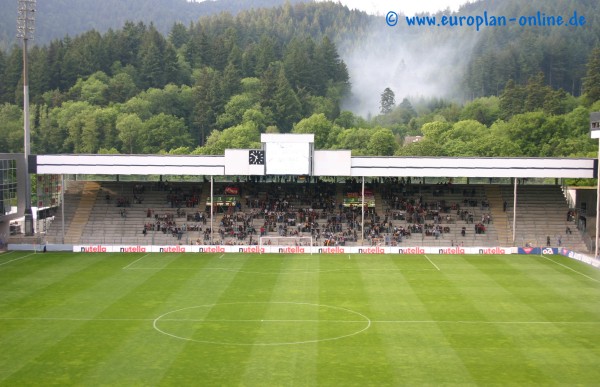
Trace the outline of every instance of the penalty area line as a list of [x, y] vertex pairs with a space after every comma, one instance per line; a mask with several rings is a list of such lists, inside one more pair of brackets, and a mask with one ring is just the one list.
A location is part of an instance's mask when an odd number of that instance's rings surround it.
[[149, 253], [148, 253], [139, 258], [127, 265], [128, 266], [123, 267], [123, 270], [129, 269], [128, 268], [142, 259], [149, 255]]
[[438, 270], [436, 271], [440, 271], [440, 268], [426, 255], [424, 255], [427, 260]]
[[23, 259], [35, 254], [36, 253], [31, 253], [24, 256], [17, 258], [1, 263], [0, 262], [0, 266], [6, 265], [6, 264]]

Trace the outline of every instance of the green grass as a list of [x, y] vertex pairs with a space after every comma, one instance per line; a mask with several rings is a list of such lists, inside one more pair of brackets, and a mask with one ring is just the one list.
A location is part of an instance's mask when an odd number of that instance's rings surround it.
[[95, 254], [14, 252], [0, 255], [0, 385], [117, 385], [121, 386], [180, 385], [306, 386], [427, 385], [598, 385], [600, 381], [600, 271], [560, 256], [458, 256], [181, 254]]

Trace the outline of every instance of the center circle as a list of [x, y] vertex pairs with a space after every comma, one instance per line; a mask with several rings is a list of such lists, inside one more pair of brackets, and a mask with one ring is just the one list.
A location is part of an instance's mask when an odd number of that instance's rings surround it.
[[358, 312], [340, 307], [319, 304], [288, 302], [234, 302], [193, 306], [175, 310], [162, 314], [152, 321], [154, 329], [163, 334], [181, 340], [203, 343], [246, 346], [268, 346], [302, 344], [336, 340], [360, 334], [370, 327], [371, 321], [368, 317]]

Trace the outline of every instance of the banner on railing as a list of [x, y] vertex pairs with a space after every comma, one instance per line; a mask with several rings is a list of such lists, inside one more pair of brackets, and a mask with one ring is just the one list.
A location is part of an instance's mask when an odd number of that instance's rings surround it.
[[600, 268], [600, 260], [586, 255], [582, 254], [563, 248], [564, 249], [560, 249], [560, 254], [567, 257], [587, 264], [597, 268]]

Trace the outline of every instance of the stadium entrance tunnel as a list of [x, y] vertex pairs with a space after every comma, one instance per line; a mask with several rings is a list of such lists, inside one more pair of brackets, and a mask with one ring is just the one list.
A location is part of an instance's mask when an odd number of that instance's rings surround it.
[[177, 339], [201, 343], [240, 346], [258, 346], [296, 345], [343, 339], [363, 333], [370, 327], [371, 321], [368, 317], [358, 312], [345, 308], [317, 304], [293, 302], [237, 302], [195, 306], [178, 309], [162, 314], [153, 321], [154, 329], [163, 334]]

